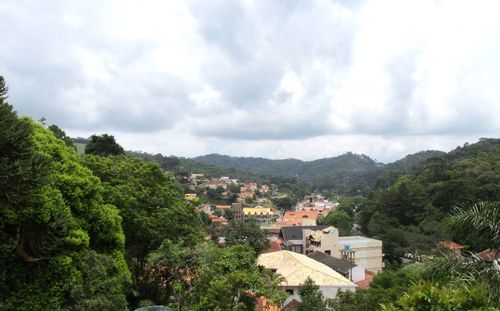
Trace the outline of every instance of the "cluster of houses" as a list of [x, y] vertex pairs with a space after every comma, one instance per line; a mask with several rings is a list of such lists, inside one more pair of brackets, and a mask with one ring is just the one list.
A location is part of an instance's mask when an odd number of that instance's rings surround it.
[[325, 298], [334, 299], [339, 292], [354, 291], [358, 288], [367, 288], [376, 273], [382, 272], [383, 266], [382, 241], [360, 236], [339, 236], [338, 230], [332, 226], [298, 226], [285, 226], [280, 229], [279, 239], [271, 241], [271, 247], [258, 257], [258, 265], [281, 275], [283, 279], [280, 285], [289, 295], [281, 306], [270, 306], [260, 302], [261, 310], [293, 310], [300, 304], [301, 300], [299, 293], [299, 287], [309, 278], [313, 280]]
[[[249, 199], [252, 201], [264, 196], [271, 198], [275, 197], [277, 194], [277, 186], [273, 184], [269, 186], [265, 184], [261, 185], [252, 182], [239, 184], [238, 179], [234, 179], [224, 176], [217, 178], [207, 178], [202, 174], [191, 174], [190, 179], [191, 184], [190, 188], [193, 190], [198, 189], [207, 189], [216, 190], [220, 189], [222, 197], [227, 198], [233, 193], [229, 190], [231, 185], [239, 187], [239, 191], [237, 194], [237, 202], [244, 202]], [[193, 193], [188, 193], [186, 196], [186, 200], [194, 201], [198, 200], [197, 194]], [[235, 192], [233, 186], [232, 191]]]
[[[264, 206], [247, 204], [241, 201], [226, 205], [221, 204], [213, 206], [206, 204], [199, 207], [209, 215], [213, 222], [225, 226], [228, 222], [223, 216], [230, 210], [234, 220], [241, 221], [254, 220], [267, 232], [271, 247], [258, 257], [258, 265], [281, 275], [283, 279], [281, 286], [289, 295], [288, 299], [280, 306], [267, 306], [261, 301], [258, 305], [263, 310], [291, 310], [300, 303], [299, 286], [305, 282], [308, 277], [312, 279], [326, 298], [335, 298], [339, 292], [354, 291], [358, 288], [367, 288], [375, 275], [383, 270], [382, 241], [360, 236], [339, 236], [339, 230], [332, 226], [318, 225], [317, 221], [337, 208], [338, 203], [329, 201], [321, 195], [311, 195], [305, 197], [303, 201], [297, 204], [293, 210], [283, 211], [269, 205]], [[254, 183], [240, 185], [241, 193], [254, 193], [260, 188]], [[216, 210], [220, 216], [214, 215]]]

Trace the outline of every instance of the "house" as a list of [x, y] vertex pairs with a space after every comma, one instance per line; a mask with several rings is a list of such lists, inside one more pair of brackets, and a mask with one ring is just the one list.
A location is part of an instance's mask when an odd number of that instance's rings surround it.
[[226, 210], [230, 210], [232, 206], [230, 205], [226, 205], [216, 204], [215, 207], [217, 209]]
[[233, 213], [234, 220], [241, 221], [243, 221], [244, 217], [243, 212], [243, 204], [241, 203], [232, 203], [231, 205], [231, 209]]
[[477, 257], [482, 259], [484, 261], [490, 261], [499, 260], [500, 258], [500, 251], [499, 251], [495, 249], [490, 249], [490, 248], [476, 254]]
[[227, 220], [221, 217], [219, 217], [213, 214], [210, 214], [209, 216], [212, 222], [213, 223], [217, 223], [222, 225], [226, 225], [228, 224]]
[[283, 217], [283, 221], [295, 221], [299, 219], [302, 221], [302, 225], [305, 226], [314, 226], [316, 225], [316, 221], [320, 215], [317, 211], [286, 211]]
[[349, 260], [355, 264], [375, 273], [381, 272], [383, 267], [382, 245], [382, 241], [360, 236], [352, 236], [340, 237], [337, 228], [330, 226], [294, 226], [290, 227], [282, 227], [280, 233], [280, 239], [282, 239], [285, 249], [298, 253], [307, 254], [316, 251], [320, 251], [337, 258], [345, 259]]
[[247, 207], [243, 208], [243, 212], [245, 220], [246, 219], [254, 219], [258, 222], [270, 222], [276, 216], [274, 212], [270, 208], [266, 208], [259, 206], [254, 208], [250, 207]]
[[315, 251], [307, 255], [308, 257], [313, 259], [326, 265], [339, 273], [351, 281], [355, 283], [361, 281], [365, 279], [365, 269], [352, 263], [351, 261], [344, 259], [336, 258], [327, 254], [317, 251]]
[[243, 199], [249, 198], [254, 199], [254, 193], [250, 191], [243, 191], [245, 192], [241, 192], [238, 194], [239, 198], [245, 200]]
[[198, 201], [198, 197], [197, 194], [193, 193], [189, 193], [185, 194], [185, 200], [190, 201]]
[[438, 247], [456, 252], [456, 253], [460, 253], [464, 247], [459, 244], [451, 241], [442, 241], [438, 243]]
[[257, 261], [259, 265], [281, 275], [285, 280], [279, 285], [283, 289], [290, 295], [297, 296], [299, 293], [299, 286], [305, 282], [308, 277], [312, 279], [326, 298], [335, 298], [338, 292], [351, 291], [355, 291], [356, 285], [352, 282], [331, 268], [313, 259], [301, 254], [285, 250], [281, 251], [261, 254]]

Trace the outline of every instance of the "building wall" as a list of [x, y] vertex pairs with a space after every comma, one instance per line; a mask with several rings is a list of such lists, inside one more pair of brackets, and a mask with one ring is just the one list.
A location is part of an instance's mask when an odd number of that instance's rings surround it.
[[241, 203], [232, 203], [231, 208], [232, 211], [234, 216], [234, 219], [239, 221], [243, 221], [244, 218], [243, 213], [243, 204]]
[[[348, 287], [326, 286], [321, 286], [320, 284], [319, 289], [323, 294], [324, 297], [327, 298], [331, 299], [335, 298], [338, 293], [338, 292], [355, 291], [355, 287]], [[282, 289], [286, 291], [288, 290], [288, 294], [290, 295], [290, 291], [294, 291], [292, 295], [299, 295], [299, 287], [297, 286], [283, 286]]]
[[334, 299], [339, 292], [343, 292], [350, 291], [354, 292], [355, 291], [355, 287], [343, 287], [325, 286], [320, 286], [320, 290], [323, 294], [325, 298]]
[[382, 248], [382, 243], [380, 240], [368, 239], [363, 239], [363, 242], [361, 242], [357, 239], [351, 239], [351, 237], [343, 237], [339, 239], [339, 250], [343, 250], [345, 245], [349, 245], [350, 250], [354, 252], [355, 256], [354, 263], [364, 268], [369, 271], [376, 273], [381, 272], [383, 267]]
[[364, 268], [360, 266], [356, 266], [350, 270], [350, 279], [352, 282], [356, 282], [364, 280], [366, 278], [365, 273], [365, 268]]

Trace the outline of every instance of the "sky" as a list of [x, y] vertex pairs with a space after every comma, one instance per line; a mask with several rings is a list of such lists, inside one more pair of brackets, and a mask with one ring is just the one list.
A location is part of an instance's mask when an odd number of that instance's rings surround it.
[[353, 0], [309, 1], [234, 1], [94, 0], [50, 1], [0, 0], [0, 71], [9, 86], [9, 101], [19, 113], [36, 119], [45, 118], [47, 124], [57, 124], [71, 137], [88, 137], [93, 134], [111, 133], [125, 149], [188, 157], [210, 153], [273, 158], [294, 158], [309, 160], [340, 155], [348, 151], [365, 154], [381, 162], [391, 162], [415, 152], [430, 149], [448, 151], [467, 142], [474, 143], [481, 137], [500, 137], [500, 1], [420, 0], [369, 1]]

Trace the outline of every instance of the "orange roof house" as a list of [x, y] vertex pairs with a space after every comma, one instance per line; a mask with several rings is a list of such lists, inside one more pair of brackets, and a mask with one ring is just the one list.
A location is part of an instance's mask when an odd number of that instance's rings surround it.
[[316, 221], [320, 216], [320, 214], [316, 211], [289, 211], [284, 214], [283, 219], [284, 222], [293, 222], [298, 220], [302, 220], [302, 225], [316, 225]]
[[460, 252], [463, 248], [461, 245], [451, 241], [442, 241], [438, 243], [438, 246], [442, 248], [451, 250], [456, 252]]
[[218, 209], [231, 209], [231, 205], [215, 205], [215, 208]]

